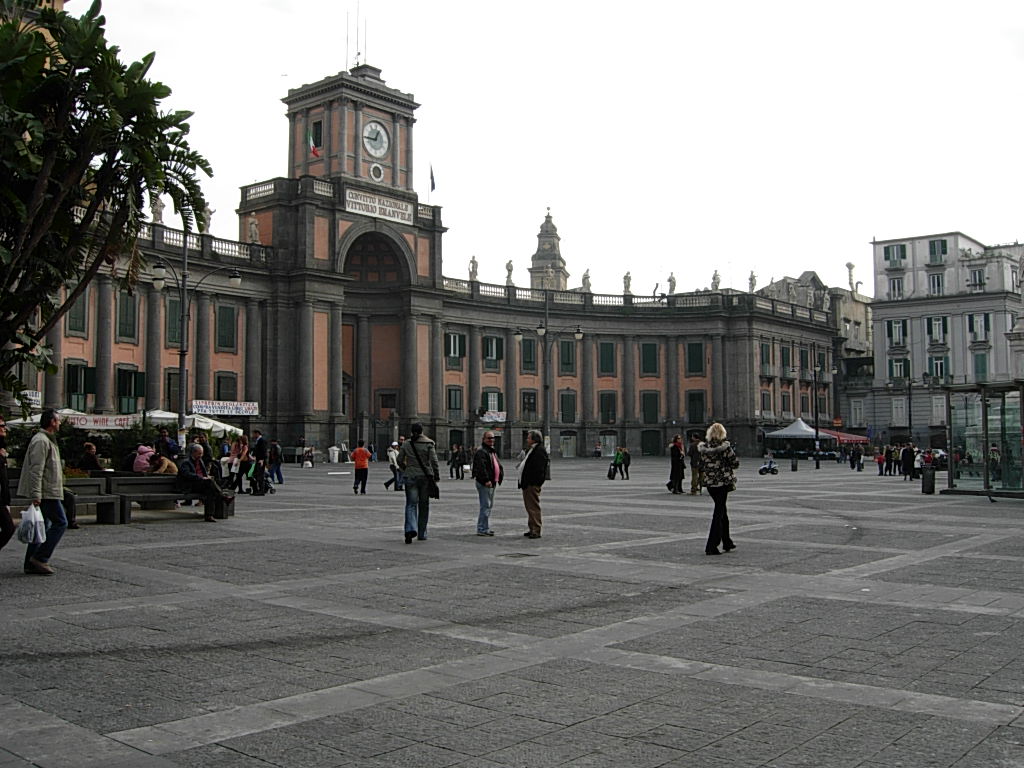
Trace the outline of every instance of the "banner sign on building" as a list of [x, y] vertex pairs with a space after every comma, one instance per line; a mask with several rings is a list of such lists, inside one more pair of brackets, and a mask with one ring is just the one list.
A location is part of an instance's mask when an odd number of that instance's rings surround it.
[[501, 411], [487, 410], [481, 417], [481, 421], [490, 423], [497, 422], [503, 422], [507, 420], [507, 411]]
[[42, 407], [42, 395], [41, 391], [35, 390], [23, 390], [22, 394], [27, 400], [32, 408], [39, 409]]
[[389, 220], [410, 225], [414, 224], [414, 209], [411, 203], [368, 192], [346, 188], [345, 201], [346, 211]]
[[128, 429], [139, 421], [141, 417], [137, 414], [107, 415], [83, 414], [73, 414], [61, 417], [68, 423], [75, 428], [86, 430], [115, 430]]
[[259, 402], [199, 400], [192, 400], [192, 414], [211, 415], [259, 416]]
[[193, 414], [214, 415], [255, 416], [259, 415], [259, 402], [237, 401], [192, 400], [192, 410]]

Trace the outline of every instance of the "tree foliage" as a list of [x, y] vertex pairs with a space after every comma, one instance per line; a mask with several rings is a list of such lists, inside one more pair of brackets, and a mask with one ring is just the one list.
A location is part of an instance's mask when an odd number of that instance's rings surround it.
[[44, 338], [100, 270], [108, 271], [128, 289], [133, 285], [142, 263], [136, 240], [144, 220], [143, 203], [154, 195], [165, 193], [188, 225], [207, 207], [199, 183], [199, 171], [212, 176], [210, 164], [187, 144], [189, 111], [162, 112], [158, 105], [172, 92], [166, 85], [147, 78], [155, 54], [126, 65], [119, 60], [119, 49], [107, 42], [99, 0], [81, 18], [44, 8], [30, 21], [26, 9], [38, 5], [27, 0], [0, 0], [0, 389], [13, 393], [25, 409], [24, 387], [16, 372], [21, 363], [44, 369], [51, 365]]

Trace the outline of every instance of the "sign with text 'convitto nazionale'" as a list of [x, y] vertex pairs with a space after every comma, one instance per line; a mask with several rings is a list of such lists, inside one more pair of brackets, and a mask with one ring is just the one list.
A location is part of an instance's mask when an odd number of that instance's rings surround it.
[[412, 203], [369, 192], [346, 188], [345, 201], [346, 211], [389, 220], [406, 224], [414, 224], [414, 212]]
[[259, 412], [259, 402], [192, 400], [192, 414], [211, 415], [257, 416]]

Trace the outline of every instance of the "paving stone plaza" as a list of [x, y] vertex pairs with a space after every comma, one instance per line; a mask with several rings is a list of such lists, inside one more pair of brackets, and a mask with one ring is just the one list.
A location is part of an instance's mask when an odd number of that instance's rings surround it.
[[0, 652], [0, 768], [216, 768], [382, 766], [491, 768], [565, 766], [996, 768], [1024, 765], [1024, 502], [921, 494], [919, 484], [830, 464], [759, 478], [754, 459], [745, 459], [729, 511], [737, 550], [717, 558], [703, 555], [712, 501], [666, 493], [667, 459], [634, 460], [631, 481], [607, 481], [604, 460], [557, 462], [542, 497], [546, 525], [541, 540], [524, 540], [525, 514], [513, 479], [497, 491], [491, 538], [475, 536], [477, 496], [471, 480], [441, 482], [442, 501], [433, 503], [428, 540], [403, 544], [402, 494], [385, 492], [386, 464], [372, 465], [369, 495], [352, 496], [349, 466], [286, 470], [286, 484], [273, 496], [239, 499], [235, 518], [209, 525], [179, 512], [145, 512], [127, 527], [86, 524], [66, 535], [53, 560], [56, 576], [25, 576], [17, 542], [0, 552], [3, 643]]

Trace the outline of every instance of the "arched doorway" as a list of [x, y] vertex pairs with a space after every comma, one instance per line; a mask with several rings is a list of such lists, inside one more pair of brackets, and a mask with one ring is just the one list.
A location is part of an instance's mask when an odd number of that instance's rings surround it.
[[389, 287], [408, 283], [407, 269], [393, 239], [379, 232], [367, 232], [357, 237], [345, 254], [344, 274], [352, 279], [356, 285], [361, 284], [366, 287]]

